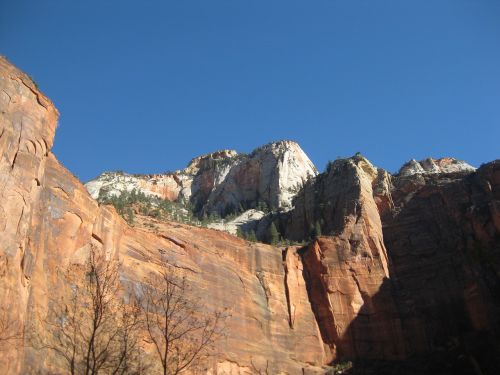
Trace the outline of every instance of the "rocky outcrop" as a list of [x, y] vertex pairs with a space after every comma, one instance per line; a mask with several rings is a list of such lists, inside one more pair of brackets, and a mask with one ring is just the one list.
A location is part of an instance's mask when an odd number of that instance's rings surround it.
[[240, 154], [233, 150], [223, 150], [198, 157], [192, 160], [185, 169], [171, 173], [152, 175], [131, 175], [118, 172], [106, 172], [86, 184], [87, 189], [95, 200], [100, 196], [120, 195], [122, 191], [130, 192], [134, 190], [173, 201], [177, 200], [188, 203], [193, 207], [194, 212], [200, 215], [214, 213], [224, 216], [229, 213], [246, 211], [263, 204], [271, 208], [291, 208], [292, 199], [309, 178], [317, 175], [317, 170], [297, 143], [290, 141], [280, 141], [263, 146], [253, 151], [250, 155]]
[[265, 215], [265, 213], [261, 211], [253, 209], [251, 209], [244, 212], [233, 219], [228, 221], [223, 220], [219, 222], [214, 222], [207, 225], [208, 228], [223, 230], [229, 233], [236, 235], [239, 230], [243, 233], [248, 233], [253, 230], [255, 232], [259, 224], [262, 220]]
[[163, 199], [174, 201], [190, 194], [192, 181], [189, 176], [184, 175], [180, 173], [176, 174], [163, 174], [143, 176], [132, 175], [121, 172], [105, 172], [95, 179], [85, 184], [86, 187], [91, 196], [95, 199], [102, 197], [120, 196], [124, 192], [140, 191], [149, 196], [154, 196]]
[[[301, 240], [309, 238], [316, 225], [320, 226], [323, 234], [334, 235], [346, 230], [357, 229], [364, 225], [371, 225], [380, 228], [380, 220], [377, 203], [381, 206], [387, 205], [389, 209], [392, 205], [390, 189], [390, 177], [385, 171], [376, 168], [362, 156], [356, 156], [348, 159], [340, 159], [330, 164], [326, 172], [309, 181], [294, 201], [295, 209], [285, 216], [285, 220], [281, 225], [286, 237], [295, 240]], [[383, 242], [381, 235], [376, 241], [377, 246]], [[358, 244], [360, 240], [353, 238], [351, 243]], [[351, 215], [354, 219], [353, 224], [348, 220]], [[355, 226], [349, 228], [350, 223]]]
[[318, 237], [302, 254], [312, 305], [325, 343], [331, 348], [335, 358], [403, 358], [405, 354], [402, 330], [397, 318], [397, 308], [390, 289], [386, 285], [390, 277], [387, 250], [384, 244], [382, 228], [373, 186], [377, 186], [377, 194], [385, 196], [384, 174], [360, 155], [349, 159], [339, 160], [331, 164], [327, 172], [308, 184], [296, 200], [296, 208], [291, 214], [286, 225], [287, 235], [299, 239], [309, 235], [309, 228], [314, 228], [312, 223], [321, 223], [322, 232], [329, 235]]

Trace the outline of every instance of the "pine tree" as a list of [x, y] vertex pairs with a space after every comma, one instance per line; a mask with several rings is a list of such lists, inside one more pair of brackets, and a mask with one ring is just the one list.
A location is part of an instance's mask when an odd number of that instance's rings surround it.
[[274, 223], [275, 222], [272, 222], [269, 228], [268, 236], [269, 238], [269, 243], [273, 245], [276, 245], [278, 242], [280, 238], [280, 234], [277, 229]]
[[314, 237], [318, 237], [322, 235], [321, 226], [320, 222], [318, 221], [316, 221], [314, 229]]
[[250, 230], [252, 231], [248, 232], [247, 239], [252, 242], [256, 242], [257, 240], [256, 234], [254, 230]]
[[126, 212], [126, 221], [130, 224], [132, 224], [134, 221], [134, 213], [131, 207], [127, 207]]

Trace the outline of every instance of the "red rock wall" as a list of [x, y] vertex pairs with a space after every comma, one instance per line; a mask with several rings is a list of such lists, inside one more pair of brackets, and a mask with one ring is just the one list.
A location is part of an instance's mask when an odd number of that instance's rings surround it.
[[320, 237], [301, 254], [311, 301], [325, 344], [332, 349], [333, 359], [401, 359], [424, 353], [442, 350], [457, 342], [467, 346], [479, 336], [498, 337], [500, 310], [500, 272], [499, 187], [500, 165], [498, 161], [487, 164], [475, 172], [403, 176], [391, 179], [385, 172], [374, 168], [361, 156], [337, 161], [326, 173], [309, 182], [295, 201], [296, 209], [286, 216], [282, 225], [289, 237], [300, 240], [308, 237], [314, 223], [321, 223], [324, 236]]
[[380, 358], [400, 359], [405, 357], [402, 328], [400, 322], [389, 279], [388, 254], [383, 242], [382, 225], [371, 185], [378, 174], [363, 158], [339, 163], [310, 188], [321, 195], [315, 197], [319, 211], [310, 211], [309, 216], [324, 223], [323, 228], [330, 235], [317, 238], [303, 253], [302, 257], [311, 300], [325, 343], [332, 348], [332, 359]]
[[[186, 270], [187, 276], [207, 310], [226, 307], [233, 313], [227, 324], [228, 338], [218, 343], [218, 355], [206, 363], [207, 373], [249, 374], [252, 363], [258, 368], [264, 369], [268, 360], [270, 373], [320, 373], [326, 356], [316, 321], [309, 302], [300, 260], [294, 248], [285, 250], [261, 244], [252, 244], [222, 232], [171, 223], [150, 222], [151, 229], [139, 222], [137, 228], [129, 227], [110, 207], [99, 207], [76, 178], [62, 166], [50, 152], [57, 120], [57, 112], [52, 105], [34, 86], [28, 78], [2, 59], [0, 63], [1, 114], [0, 163], [1, 194], [0, 209], [0, 300], [13, 319], [42, 337], [47, 334], [41, 322], [48, 312], [48, 304], [68, 287], [62, 276], [73, 265], [84, 261], [92, 242], [106, 254], [122, 263], [121, 280], [130, 287], [140, 282], [149, 271], [157, 268], [160, 256], [167, 257], [170, 262]], [[5, 374], [26, 374], [58, 370], [60, 364], [51, 352], [22, 346], [2, 349], [0, 367]]]

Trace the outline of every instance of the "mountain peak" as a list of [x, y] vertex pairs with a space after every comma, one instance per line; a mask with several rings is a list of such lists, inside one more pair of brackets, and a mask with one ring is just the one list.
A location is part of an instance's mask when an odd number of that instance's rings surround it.
[[205, 154], [194, 158], [189, 162], [187, 167], [182, 171], [185, 173], [192, 174], [196, 174], [201, 168], [205, 168], [213, 161], [220, 160], [229, 159], [233, 158], [238, 155], [238, 151], [229, 149], [223, 149], [225, 150], [220, 150]]

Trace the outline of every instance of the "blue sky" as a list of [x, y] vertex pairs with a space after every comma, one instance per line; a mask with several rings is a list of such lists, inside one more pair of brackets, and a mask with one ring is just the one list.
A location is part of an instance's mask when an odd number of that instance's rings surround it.
[[33, 77], [42, 90], [53, 100], [61, 113], [54, 153], [72, 172], [85, 181], [105, 170], [119, 169], [135, 173], [151, 173], [182, 168], [193, 156], [223, 148], [231, 148], [246, 152], [271, 140], [290, 139], [297, 141], [321, 170], [330, 159], [360, 151], [377, 165], [393, 171], [410, 158], [455, 156], [476, 165], [499, 157], [500, 123], [500, 2], [496, 0], [386, 0], [382, 1], [328, 0], [323, 1], [191, 0], [132, 1], [88, 0], [15, 0], [0, 4], [0, 52]]

